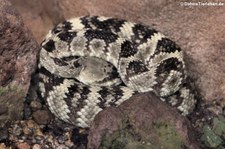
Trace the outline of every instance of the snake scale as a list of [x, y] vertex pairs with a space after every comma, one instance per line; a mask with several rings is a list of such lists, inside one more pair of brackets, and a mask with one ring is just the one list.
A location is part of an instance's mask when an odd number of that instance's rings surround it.
[[50, 31], [41, 45], [39, 64], [39, 86], [41, 95], [46, 101], [51, 112], [58, 118], [66, 122], [79, 127], [89, 127], [96, 114], [105, 108], [111, 106], [118, 106], [124, 101], [129, 99], [133, 95], [139, 93], [152, 91], [162, 100], [177, 108], [185, 116], [194, 110], [196, 100], [191, 88], [188, 84], [182, 50], [177, 44], [159, 32], [146, 25], [139, 24], [120, 19], [97, 16], [84, 16], [67, 20], [59, 24]]

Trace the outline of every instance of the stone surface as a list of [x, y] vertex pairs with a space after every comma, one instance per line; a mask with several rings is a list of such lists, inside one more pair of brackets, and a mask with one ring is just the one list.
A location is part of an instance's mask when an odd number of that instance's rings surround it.
[[44, 124], [48, 124], [50, 120], [50, 116], [48, 112], [49, 111], [43, 110], [37, 110], [39, 111], [35, 111], [33, 114], [33, 117], [36, 123], [46, 125]]
[[38, 47], [37, 43], [34, 39], [29, 30], [25, 27], [19, 14], [17, 10], [6, 0], [0, 0], [0, 33], [1, 37], [0, 42], [0, 110], [0, 125], [2, 125], [9, 121], [14, 121], [12, 120], [20, 119], [22, 115], [23, 105], [23, 100], [27, 93], [30, 83], [30, 78], [36, 67], [36, 55], [38, 51]]
[[[52, 126], [51, 124], [47, 125], [38, 125], [35, 121], [31, 120], [24, 120], [22, 121], [17, 121], [13, 123], [11, 123], [9, 129], [8, 127], [9, 132], [8, 145], [7, 147], [14, 149], [21, 147], [21, 149], [25, 149], [25, 147], [29, 147], [33, 149], [39, 149], [37, 148], [44, 149], [63, 149], [76, 148], [77, 146], [72, 142], [71, 137], [73, 129], [72, 127], [63, 127], [57, 128], [57, 126]], [[12, 130], [18, 129], [18, 128], [23, 130], [24, 131], [20, 134]]]
[[7, 128], [5, 127], [1, 128], [0, 129], [0, 142], [1, 142], [5, 141], [8, 137], [8, 135]]
[[42, 106], [40, 102], [36, 101], [32, 101], [30, 104], [30, 107], [33, 108], [31, 109], [35, 111], [41, 109]]
[[41, 149], [41, 146], [39, 144], [35, 144], [32, 148], [33, 149]]
[[9, 149], [4, 145], [6, 144], [1, 143], [0, 145], [0, 149]]
[[18, 143], [17, 146], [18, 149], [30, 149], [29, 143], [28, 145], [26, 142], [21, 142], [23, 143]]
[[90, 129], [90, 133], [88, 137], [88, 148], [92, 149], [97, 148], [109, 148], [111, 147], [128, 149], [129, 148], [141, 148], [145, 149], [164, 148], [172, 148], [183, 149], [184, 146], [188, 147], [191, 149], [199, 149], [198, 145], [195, 141], [195, 133], [190, 125], [189, 121], [185, 118], [180, 115], [174, 108], [169, 107], [164, 103], [160, 101], [154, 94], [141, 94], [143, 95], [138, 95], [131, 98], [130, 101], [126, 101], [121, 105], [117, 108], [109, 108], [101, 112], [97, 115], [91, 128]]
[[49, 30], [52, 28], [53, 24], [56, 24], [62, 21], [63, 19], [62, 13], [59, 11], [61, 10], [58, 5], [58, 1], [56, 0], [47, 0], [49, 1], [43, 0], [31, 0], [33, 1], [27, 0], [10, 0], [12, 3], [19, 11], [22, 16], [25, 23], [28, 28], [32, 30], [34, 36], [37, 40], [40, 43]]

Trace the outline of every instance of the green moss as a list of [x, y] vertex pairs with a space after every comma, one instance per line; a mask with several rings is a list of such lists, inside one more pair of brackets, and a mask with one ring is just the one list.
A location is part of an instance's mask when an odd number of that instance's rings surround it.
[[157, 133], [159, 136], [159, 141], [161, 145], [160, 148], [163, 149], [169, 149], [167, 148], [176, 149], [180, 149], [184, 148], [184, 143], [181, 138], [177, 133], [175, 127], [174, 128], [171, 124], [167, 123], [156, 123], [155, 125], [155, 129]]
[[180, 136], [176, 133], [176, 129], [171, 125], [167, 123], [154, 123], [152, 127], [151, 125], [153, 131], [151, 132], [147, 132], [141, 133], [134, 130], [136, 129], [130, 129], [125, 128], [121, 129], [114, 133], [110, 135], [105, 135], [102, 140], [100, 149], [157, 149], [182, 149], [184, 148], [184, 144]]
[[8, 92], [10, 90], [7, 88], [0, 87], [0, 96], [1, 96]]
[[135, 137], [137, 136], [133, 136], [130, 132], [123, 131], [117, 132], [110, 136], [104, 137], [102, 141], [100, 149], [154, 149], [152, 148], [151, 148], [150, 144], [147, 144], [139, 140], [138, 142]]
[[5, 95], [9, 93], [19, 93], [19, 91], [22, 95], [24, 93], [22, 92], [21, 91], [18, 87], [14, 86], [10, 86], [12, 87], [0, 87], [0, 97]]
[[220, 117], [219, 115], [217, 119], [217, 117], [213, 119], [213, 128], [212, 129], [215, 133], [216, 134], [220, 136], [224, 135], [222, 134], [225, 133], [225, 120], [223, 116], [221, 114]]
[[204, 143], [206, 146], [213, 148], [220, 148], [220, 144], [221, 146], [223, 142], [223, 139], [212, 130], [209, 125], [205, 125], [203, 128], [203, 134], [201, 138], [201, 139]]
[[220, 115], [217, 117], [213, 118], [212, 125], [213, 126], [205, 125], [203, 128], [203, 134], [201, 138], [201, 139], [205, 145], [212, 148], [221, 149], [225, 149], [223, 146], [224, 144], [225, 146], [225, 137], [224, 139], [225, 131], [225, 120], [224, 116]]

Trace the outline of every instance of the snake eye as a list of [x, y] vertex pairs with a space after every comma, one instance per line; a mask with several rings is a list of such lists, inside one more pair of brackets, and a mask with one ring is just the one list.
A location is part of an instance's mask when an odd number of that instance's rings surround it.
[[76, 35], [76, 32], [69, 32], [66, 31], [59, 33], [58, 36], [62, 41], [71, 42]]
[[62, 60], [57, 58], [53, 58], [54, 61], [57, 65], [62, 66], [67, 66], [69, 64], [67, 63], [66, 62]]
[[76, 68], [83, 66], [78, 62], [80, 61], [76, 61], [73, 63], [75, 68]]

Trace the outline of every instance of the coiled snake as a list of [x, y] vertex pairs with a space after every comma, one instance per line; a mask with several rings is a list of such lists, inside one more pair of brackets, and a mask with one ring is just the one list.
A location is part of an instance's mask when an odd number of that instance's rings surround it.
[[64, 121], [80, 127], [89, 127], [94, 118], [97, 113], [106, 107], [119, 105], [124, 101], [128, 99], [134, 94], [144, 92], [152, 91], [159, 96], [162, 101], [165, 101], [174, 106], [184, 115], [189, 114], [195, 106], [196, 100], [186, 80], [186, 74], [182, 51], [179, 46], [164, 35], [147, 26], [130, 22], [120, 19], [110, 18], [95, 16], [86, 16], [68, 20], [58, 25], [49, 32], [46, 37], [41, 46], [39, 65], [39, 85], [42, 97], [46, 100], [50, 110], [55, 116]]

